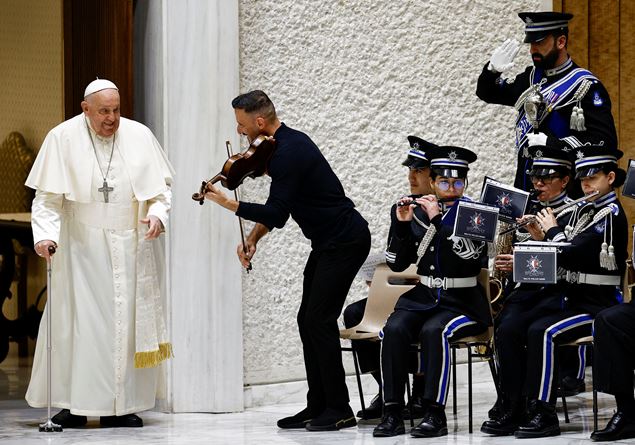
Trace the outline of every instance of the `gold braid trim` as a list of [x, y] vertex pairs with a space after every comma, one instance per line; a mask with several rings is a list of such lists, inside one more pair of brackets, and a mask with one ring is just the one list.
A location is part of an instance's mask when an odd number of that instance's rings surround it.
[[171, 343], [161, 343], [158, 350], [153, 351], [141, 352], [136, 352], [134, 358], [134, 362], [135, 368], [145, 368], [154, 367], [158, 365], [163, 361], [174, 357]]

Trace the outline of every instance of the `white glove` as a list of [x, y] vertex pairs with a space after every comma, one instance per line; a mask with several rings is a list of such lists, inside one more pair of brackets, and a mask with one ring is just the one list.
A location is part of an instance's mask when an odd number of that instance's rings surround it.
[[542, 146], [546, 145], [547, 141], [547, 135], [544, 133], [529, 133], [527, 134], [528, 146], [542, 145], [540, 146]]
[[520, 49], [520, 43], [515, 39], [507, 39], [502, 45], [495, 49], [491, 56], [488, 66], [489, 71], [501, 73], [511, 68], [515, 57]]

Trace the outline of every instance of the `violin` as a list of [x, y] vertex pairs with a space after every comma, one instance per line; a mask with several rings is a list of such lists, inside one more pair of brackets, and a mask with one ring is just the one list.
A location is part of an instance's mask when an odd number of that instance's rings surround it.
[[[275, 150], [275, 141], [272, 137], [261, 134], [252, 141], [248, 149], [244, 152], [232, 155], [230, 142], [226, 140], [226, 146], [228, 157], [219, 173], [209, 180], [202, 182], [199, 192], [193, 194], [192, 199], [199, 202], [200, 206], [204, 204], [205, 194], [209, 189], [210, 186], [220, 181], [222, 186], [234, 192], [235, 201], [239, 201], [237, 189], [247, 177], [255, 178], [264, 175], [267, 171], [269, 162]], [[247, 254], [247, 247], [245, 241], [242, 217], [238, 216], [241, 237], [243, 248], [243, 252]], [[251, 261], [246, 269], [248, 273], [252, 268]]]
[[199, 202], [200, 206], [204, 204], [204, 199], [208, 186], [220, 181], [222, 186], [232, 191], [242, 184], [247, 177], [254, 178], [262, 176], [266, 173], [269, 161], [271, 158], [275, 149], [275, 140], [271, 137], [260, 134], [252, 141], [248, 149], [244, 152], [232, 155], [229, 155], [230, 148], [229, 141], [226, 142], [229, 157], [225, 162], [220, 172], [209, 180], [203, 181], [199, 192], [192, 195], [192, 199]]

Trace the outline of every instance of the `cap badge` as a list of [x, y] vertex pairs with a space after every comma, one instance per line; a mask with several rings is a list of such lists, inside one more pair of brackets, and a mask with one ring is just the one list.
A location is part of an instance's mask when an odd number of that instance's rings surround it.
[[420, 146], [418, 142], [416, 142], [413, 144], [413, 148], [418, 149], [419, 149]]
[[535, 158], [542, 158], [543, 156], [543, 154], [541, 150], [536, 150], [535, 154]]
[[577, 160], [584, 159], [584, 153], [581, 151], [577, 151], [576, 156]]
[[448, 156], [449, 159], [453, 161], [455, 161], [457, 158], [457, 153], [455, 151], [451, 151]]

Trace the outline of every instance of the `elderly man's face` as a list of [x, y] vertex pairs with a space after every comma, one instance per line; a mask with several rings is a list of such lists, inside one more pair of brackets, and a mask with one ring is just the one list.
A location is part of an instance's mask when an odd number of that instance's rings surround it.
[[120, 121], [120, 97], [118, 91], [114, 89], [105, 89], [89, 95], [81, 104], [83, 111], [89, 120], [92, 128], [99, 135], [103, 137], [108, 137], [112, 135], [117, 131]]

